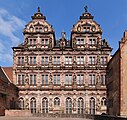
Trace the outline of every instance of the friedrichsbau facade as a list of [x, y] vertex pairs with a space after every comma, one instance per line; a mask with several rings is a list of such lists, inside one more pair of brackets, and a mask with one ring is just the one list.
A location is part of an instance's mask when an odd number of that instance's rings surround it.
[[54, 30], [50, 24], [46, 21], [46, 17], [40, 12], [40, 8], [38, 8], [38, 11], [32, 16], [32, 20], [26, 25], [24, 31], [23, 30], [24, 39], [23, 43], [13, 48], [13, 56], [14, 60], [13, 67], [13, 82], [19, 89], [19, 105], [20, 109], [24, 110], [29, 110], [33, 113], [53, 113], [76, 114], [97, 114], [106, 113], [106, 92], [105, 79], [107, 62], [109, 61], [110, 57], [111, 48], [105, 39], [102, 39], [102, 30], [99, 25], [93, 20], [93, 16], [87, 11], [87, 8], [85, 8], [85, 12], [81, 15], [78, 21], [73, 27], [71, 31], [71, 35], [70, 40], [66, 39], [66, 33], [62, 31], [62, 36], [60, 40], [56, 40]]

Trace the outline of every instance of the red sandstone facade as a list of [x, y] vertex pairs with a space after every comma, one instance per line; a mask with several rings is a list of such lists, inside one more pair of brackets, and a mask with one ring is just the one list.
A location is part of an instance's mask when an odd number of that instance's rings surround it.
[[31, 110], [32, 113], [53, 113], [76, 114], [100, 114], [106, 111], [106, 92], [105, 79], [107, 62], [109, 61], [110, 57], [111, 48], [104, 38], [102, 40], [102, 30], [99, 25], [93, 20], [93, 16], [88, 12], [86, 7], [85, 11], [78, 21], [73, 27], [71, 31], [71, 39], [67, 41], [65, 32], [62, 33], [62, 38], [56, 41], [54, 30], [50, 24], [46, 21], [46, 17], [40, 12], [40, 8], [38, 8], [38, 12], [33, 15], [31, 20], [26, 26], [23, 32], [24, 36], [24, 42], [18, 46], [13, 48], [13, 56], [14, 60], [13, 69], [13, 82], [19, 89], [19, 95], [20, 109], [24, 109]]
[[12, 67], [0, 67], [0, 115], [4, 115], [5, 113], [5, 109], [14, 109], [18, 107], [17, 105], [19, 104], [17, 104], [18, 100], [18, 88], [13, 84], [11, 80], [13, 79], [11, 79], [12, 77]]
[[107, 68], [107, 90], [108, 106], [108, 114], [113, 115], [127, 116], [127, 51], [127, 31], [125, 31], [122, 39], [119, 44], [119, 48], [113, 56], [111, 60], [109, 62]]

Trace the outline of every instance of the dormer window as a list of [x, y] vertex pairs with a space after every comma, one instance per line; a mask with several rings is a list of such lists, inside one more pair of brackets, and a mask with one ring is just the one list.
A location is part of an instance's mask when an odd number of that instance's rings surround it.
[[44, 45], [44, 39], [42, 39], [42, 45]]
[[84, 32], [86, 32], [87, 31], [87, 27], [84, 27]]
[[49, 44], [49, 40], [47, 39], [45, 39], [45, 44], [48, 45]]
[[30, 45], [32, 45], [32, 39], [30, 39]]
[[90, 27], [89, 26], [85, 26], [83, 29], [84, 32], [89, 32], [90, 31]]
[[40, 31], [39, 30], [37, 26], [36, 28], [36, 32]]
[[39, 30], [42, 34], [42, 28], [40, 26]]
[[30, 32], [33, 32], [34, 28], [32, 27], [29, 28]]
[[34, 39], [33, 42], [34, 45], [36, 45], [36, 39]]

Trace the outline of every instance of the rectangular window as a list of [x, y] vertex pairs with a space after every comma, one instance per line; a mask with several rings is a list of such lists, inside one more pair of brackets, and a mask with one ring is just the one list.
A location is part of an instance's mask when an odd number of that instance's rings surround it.
[[42, 85], [48, 85], [48, 75], [42, 75]]
[[77, 45], [84, 45], [84, 39], [82, 38], [78, 38], [77, 41]]
[[80, 45], [80, 39], [77, 39], [77, 45]]
[[60, 85], [60, 75], [54, 75], [54, 85]]
[[104, 57], [104, 64], [107, 64], [107, 57]]
[[40, 40], [42, 41], [42, 45], [44, 45], [44, 39]]
[[95, 38], [91, 38], [90, 40], [89, 38], [89, 45], [96, 45], [96, 39]]
[[16, 84], [21, 85], [21, 75], [18, 75], [18, 83]]
[[96, 83], [95, 84], [96, 80], [95, 82], [95, 76], [96, 75], [92, 74], [90, 75], [89, 76], [89, 84], [91, 85], [95, 85]]
[[95, 57], [91, 56], [89, 58], [89, 64], [95, 64]]
[[60, 57], [54, 57], [54, 64], [60, 64]]
[[46, 64], [47, 66], [48, 62], [48, 57], [42, 57], [42, 65]]
[[25, 81], [24, 76], [25, 75], [22, 75], [22, 84], [23, 86], [25, 84], [24, 79]]
[[23, 65], [24, 63], [24, 57], [18, 57], [18, 64]]
[[22, 66], [24, 63], [24, 57], [22, 57], [21, 62]]
[[81, 45], [85, 44], [84, 43], [84, 39], [81, 39], [80, 42]]
[[48, 64], [48, 57], [45, 57], [45, 64]]
[[48, 75], [44, 76], [47, 77], [45, 79], [45, 83], [48, 84]]
[[32, 58], [34, 59], [34, 66], [36, 63], [36, 57]]
[[92, 39], [89, 39], [89, 45], [92, 45]]
[[18, 75], [18, 79], [17, 84], [20, 85], [24, 85], [24, 75]]
[[36, 39], [34, 39], [33, 42], [34, 45], [36, 45]]
[[47, 39], [45, 39], [45, 44], [48, 45], [49, 44], [49, 40]]
[[65, 57], [65, 64], [72, 64], [72, 57]]
[[32, 45], [32, 39], [30, 39], [30, 45]]
[[42, 84], [44, 84], [45, 83], [44, 76], [43, 74], [42, 76]]
[[30, 57], [30, 64], [32, 65], [36, 65], [36, 57]]
[[101, 84], [104, 85], [106, 84], [106, 82], [105, 79], [106, 81], [105, 75], [101, 75]]
[[34, 77], [33, 84], [36, 85], [36, 75], [34, 75]]
[[36, 85], [36, 75], [30, 75], [30, 85]]
[[30, 85], [32, 85], [33, 79], [32, 75], [30, 75]]
[[42, 57], [42, 64], [44, 64], [44, 57]]
[[72, 75], [70, 74], [66, 74], [65, 79], [65, 81], [66, 79], [65, 84], [70, 85], [72, 84]]
[[30, 57], [30, 64], [32, 64], [32, 57]]
[[84, 64], [84, 57], [81, 57], [81, 56], [77, 58], [77, 64]]
[[82, 74], [78, 74], [77, 77], [77, 84], [84, 84], [84, 75]]

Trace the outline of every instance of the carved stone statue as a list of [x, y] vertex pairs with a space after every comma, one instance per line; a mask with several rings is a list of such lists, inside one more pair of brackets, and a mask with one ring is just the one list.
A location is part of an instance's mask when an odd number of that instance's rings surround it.
[[75, 38], [73, 42], [73, 47], [76, 48], [77, 47], [76, 42], [77, 42]]
[[74, 85], [76, 82], [76, 76], [74, 72], [73, 79]]
[[97, 111], [100, 111], [101, 107], [101, 106], [99, 98], [98, 97], [96, 105]]
[[97, 58], [97, 63], [100, 63], [100, 55], [98, 53]]
[[52, 48], [52, 39], [49, 40], [49, 46], [48, 44], [49, 48]]
[[25, 76], [25, 84], [28, 85], [29, 83], [29, 77], [27, 73]]
[[49, 79], [49, 83], [52, 84], [52, 74], [50, 73]]
[[100, 77], [98, 73], [96, 80], [96, 84], [99, 85], [101, 84], [100, 79]]
[[100, 38], [98, 36], [97, 41], [97, 48], [100, 48], [101, 47], [100, 42]]
[[73, 108], [75, 112], [76, 110], [76, 98], [73, 98]]
[[76, 65], [76, 56], [74, 56], [73, 60], [73, 64]]
[[50, 62], [52, 62], [52, 56], [50, 54], [49, 61]]

